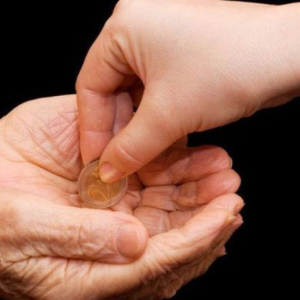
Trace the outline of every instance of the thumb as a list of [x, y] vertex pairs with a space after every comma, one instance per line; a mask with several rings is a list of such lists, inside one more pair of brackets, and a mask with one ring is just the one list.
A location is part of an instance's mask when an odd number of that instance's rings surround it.
[[[151, 269], [146, 270], [152, 274], [164, 270], [177, 269], [180, 267], [185, 266], [192, 262], [201, 261], [205, 264], [207, 262], [208, 256], [222, 245], [222, 241], [225, 243], [227, 239], [228, 231], [232, 234], [241, 224], [241, 220], [238, 215], [244, 204], [242, 199], [238, 196], [234, 194], [227, 194], [216, 198], [205, 207], [202, 211], [191, 218], [183, 227], [169, 231], [151, 238], [145, 257], [147, 257], [147, 264]], [[217, 256], [219, 251], [214, 254]], [[160, 266], [159, 270], [156, 266]], [[235, 223], [237, 221], [240, 223]]]
[[162, 100], [163, 96], [159, 92], [153, 93], [146, 89], [139, 108], [137, 112], [127, 126], [110, 141], [104, 151], [100, 159], [100, 175], [102, 180], [106, 182], [112, 182], [117, 180], [138, 170], [155, 158], [177, 140], [183, 136], [182, 132], [178, 123], [174, 119], [174, 115], [170, 113], [170, 107], [165, 109], [161, 107]]
[[[42, 255], [46, 256], [61, 257], [65, 258], [89, 260], [108, 263], [127, 263], [137, 258], [143, 253], [147, 243], [148, 237], [147, 232], [143, 225], [133, 216], [111, 211], [86, 209], [80, 208], [49, 205], [42, 202], [30, 196], [21, 205], [12, 200], [6, 210], [10, 217], [4, 219], [12, 224], [5, 224], [4, 228], [11, 228], [11, 230], [4, 230], [2, 236], [7, 245], [14, 241], [10, 247], [15, 248], [15, 244], [22, 245], [22, 252], [29, 256], [34, 257]], [[7, 235], [6, 239], [3, 234]]]

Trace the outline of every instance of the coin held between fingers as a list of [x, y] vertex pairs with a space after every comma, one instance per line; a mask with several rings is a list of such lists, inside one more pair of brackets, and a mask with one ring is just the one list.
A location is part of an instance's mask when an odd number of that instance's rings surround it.
[[111, 183], [106, 183], [102, 181], [99, 175], [99, 160], [96, 160], [85, 167], [82, 171], [79, 177], [78, 184], [79, 195], [83, 201], [88, 207], [97, 208], [107, 208], [112, 206], [121, 200], [125, 194], [127, 190], [128, 185], [128, 181], [127, 177], [121, 179], [121, 180]]

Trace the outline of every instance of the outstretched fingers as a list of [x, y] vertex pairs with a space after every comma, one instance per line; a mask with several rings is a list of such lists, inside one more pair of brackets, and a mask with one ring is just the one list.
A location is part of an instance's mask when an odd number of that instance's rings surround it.
[[203, 146], [192, 148], [188, 148], [178, 144], [174, 144], [173, 146], [143, 168], [137, 172], [144, 185], [148, 186], [180, 184], [185, 182], [196, 181], [211, 174], [224, 170], [230, 169], [232, 166], [232, 160], [223, 148], [215, 146]]
[[205, 257], [222, 237], [224, 233], [237, 219], [238, 215], [244, 204], [241, 198], [234, 194], [220, 196], [206, 206], [203, 211], [193, 217], [182, 227], [178, 229], [174, 229], [151, 238], [146, 254], [147, 256], [147, 266], [154, 273], [156, 267], [158, 272], [166, 272], [181, 265], [187, 264], [201, 257]]

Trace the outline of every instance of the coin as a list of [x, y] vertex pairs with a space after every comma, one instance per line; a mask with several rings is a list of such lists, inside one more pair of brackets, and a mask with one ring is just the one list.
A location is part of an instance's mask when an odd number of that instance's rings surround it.
[[78, 185], [79, 194], [82, 199], [88, 207], [101, 208], [105, 208], [110, 207], [120, 201], [127, 191], [128, 183], [127, 177], [113, 183], [106, 183], [102, 181], [99, 175], [99, 160], [98, 160], [91, 163], [84, 168], [79, 176]]

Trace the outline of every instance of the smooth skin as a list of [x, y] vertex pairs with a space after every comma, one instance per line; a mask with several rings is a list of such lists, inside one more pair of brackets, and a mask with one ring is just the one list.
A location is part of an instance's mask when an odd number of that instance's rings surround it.
[[[204, 273], [216, 258], [225, 254], [224, 245], [232, 234], [243, 222], [239, 213], [244, 203], [235, 193], [240, 184], [240, 178], [231, 168], [231, 159], [223, 149], [211, 146], [185, 148], [183, 139], [173, 145], [156, 159], [131, 176], [128, 192], [119, 204], [110, 209], [100, 210], [84, 208], [77, 192], [77, 178], [83, 166], [79, 148], [78, 112], [75, 95], [31, 101], [20, 106], [0, 120], [0, 297], [7, 299], [31, 299], [46, 300], [69, 299], [75, 300], [128, 299], [161, 299], [172, 296], [183, 284]], [[119, 126], [116, 132], [126, 125], [132, 114], [131, 108], [127, 110], [122, 106], [125, 102], [120, 102], [116, 122]]]
[[[111, 182], [138, 170], [161, 153], [176, 141], [189, 133], [217, 127], [251, 115], [260, 109], [283, 104], [300, 94], [300, 3], [278, 6], [227, 1], [205, 0], [121, 0], [89, 52], [78, 78], [77, 88], [80, 122], [81, 148], [84, 164], [100, 157], [100, 174], [103, 181]], [[121, 133], [114, 135], [116, 106], [126, 98], [131, 99], [133, 105], [138, 107], [138, 111]]]

